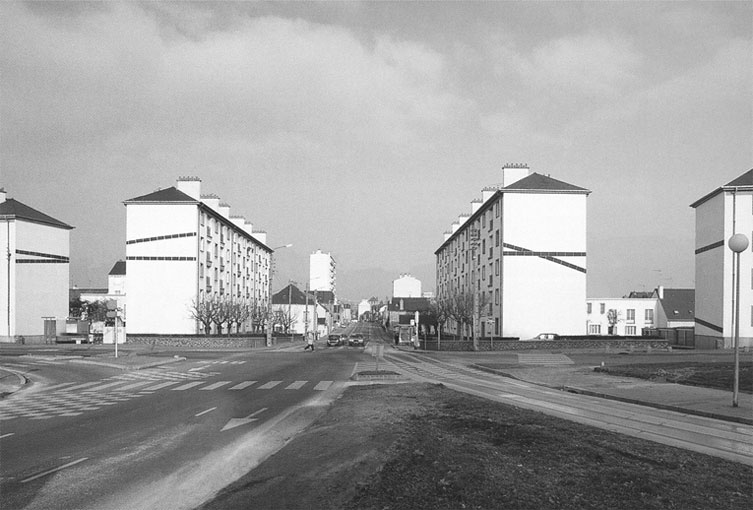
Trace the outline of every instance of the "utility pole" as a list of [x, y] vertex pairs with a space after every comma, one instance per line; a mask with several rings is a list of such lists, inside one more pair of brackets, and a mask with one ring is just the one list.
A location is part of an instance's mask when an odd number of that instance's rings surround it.
[[290, 329], [291, 339], [291, 344], [293, 341], [292, 318], [292, 284], [290, 281], [288, 287], [289, 288], [288, 297], [289, 297], [288, 308], [288, 328]]

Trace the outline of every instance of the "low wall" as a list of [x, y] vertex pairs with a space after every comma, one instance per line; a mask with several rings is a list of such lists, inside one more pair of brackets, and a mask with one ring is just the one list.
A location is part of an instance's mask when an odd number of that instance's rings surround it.
[[[494, 339], [484, 338], [477, 341], [479, 352], [495, 351], [540, 350], [549, 350], [606, 349], [635, 350], [660, 349], [667, 349], [669, 345], [665, 339], [659, 338], [633, 337], [604, 337], [566, 338], [550, 341], [520, 341], [516, 339]], [[434, 351], [438, 350], [445, 351], [473, 351], [473, 340], [464, 340], [442, 339], [439, 343], [439, 350], [437, 346], [437, 338], [421, 340], [421, 348]]]
[[[148, 335], [128, 334], [127, 339], [127, 345], [146, 345], [152, 347], [204, 348], [209, 349], [241, 349], [256, 348], [266, 346], [266, 336], [262, 335], [223, 336], [217, 335]], [[291, 336], [273, 336], [273, 344], [291, 343]], [[296, 339], [300, 341], [300, 337], [294, 337]]]

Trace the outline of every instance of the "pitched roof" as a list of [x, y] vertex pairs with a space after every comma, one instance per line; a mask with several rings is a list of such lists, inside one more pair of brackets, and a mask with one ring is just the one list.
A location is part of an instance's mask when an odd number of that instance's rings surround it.
[[669, 289], [665, 288], [663, 291], [663, 298], [660, 298], [660, 303], [663, 308], [668, 321], [694, 321], [695, 289]]
[[[430, 310], [430, 298], [416, 297], [418, 298], [393, 298], [388, 305], [389, 311], [396, 312], [413, 313], [417, 311], [421, 312]], [[401, 310], [401, 301], [403, 305]]]
[[65, 229], [73, 229], [74, 227], [30, 207], [14, 199], [7, 199], [0, 204], [0, 216], [9, 216], [28, 221], [52, 226]]
[[753, 190], [753, 169], [751, 169], [731, 181], [725, 185], [712, 191], [690, 205], [691, 208], [695, 208], [717, 195], [723, 191], [728, 190], [743, 188], [746, 190]]
[[126, 200], [124, 203], [137, 202], [166, 202], [197, 203], [197, 200], [174, 187], [163, 189], [138, 197]]
[[122, 260], [118, 260], [114, 265], [111, 270], [110, 269], [109, 275], [126, 275], [126, 262]]
[[[293, 285], [290, 284], [279, 291], [272, 296], [272, 304], [278, 304], [305, 305], [307, 301], [306, 294]], [[309, 296], [308, 301], [309, 305], [314, 303], [313, 297]]]
[[506, 191], [511, 190], [546, 191], [565, 191], [591, 193], [589, 190], [534, 172], [528, 176], [502, 188]]

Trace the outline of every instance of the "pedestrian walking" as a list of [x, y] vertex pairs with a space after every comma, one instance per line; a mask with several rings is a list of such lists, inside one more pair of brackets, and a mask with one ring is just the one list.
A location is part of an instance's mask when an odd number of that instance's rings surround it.
[[307, 338], [307, 344], [304, 348], [304, 352], [310, 348], [313, 353], [314, 349], [314, 335], [310, 332]]

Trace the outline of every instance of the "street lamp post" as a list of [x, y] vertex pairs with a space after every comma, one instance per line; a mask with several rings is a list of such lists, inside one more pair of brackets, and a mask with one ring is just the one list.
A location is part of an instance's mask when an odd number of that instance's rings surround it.
[[738, 407], [739, 379], [739, 329], [740, 289], [740, 254], [747, 249], [749, 243], [747, 238], [744, 234], [738, 233], [732, 236], [728, 241], [728, 245], [734, 254], [734, 259], [733, 264], [736, 266], [735, 271], [736, 275], [734, 284], [735, 286], [735, 300], [734, 321], [734, 341], [733, 345], [734, 351], [734, 369], [733, 392], [733, 399], [732, 403], [733, 407]]
[[274, 272], [273, 254], [275, 250], [291, 247], [294, 245], [290, 243], [272, 249], [272, 253], [270, 255], [270, 275], [268, 284], [269, 288], [267, 316], [267, 326], [266, 345], [271, 347], [272, 343], [272, 284]]

